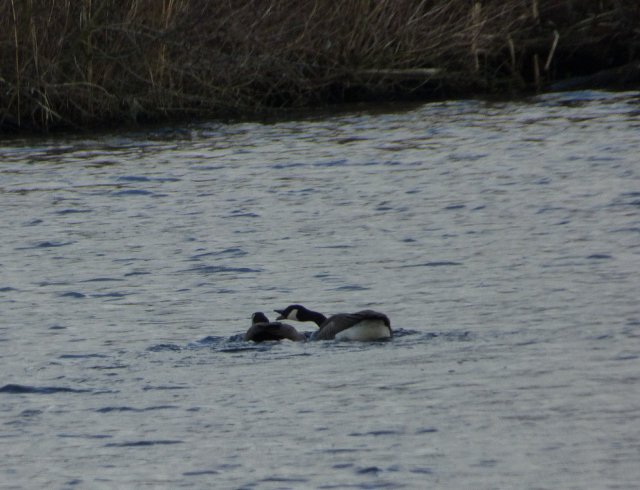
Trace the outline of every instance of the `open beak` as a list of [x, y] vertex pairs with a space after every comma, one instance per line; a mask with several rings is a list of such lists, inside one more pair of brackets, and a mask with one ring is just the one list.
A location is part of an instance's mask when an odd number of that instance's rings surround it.
[[280, 315], [278, 317], [276, 320], [280, 320], [285, 319], [287, 318], [284, 316], [284, 310], [273, 310]]

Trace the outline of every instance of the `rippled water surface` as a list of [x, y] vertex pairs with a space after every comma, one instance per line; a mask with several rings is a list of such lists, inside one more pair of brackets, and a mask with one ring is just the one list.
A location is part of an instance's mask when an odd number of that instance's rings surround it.
[[[0, 488], [239, 488], [248, 489], [501, 488], [638, 488], [640, 467], [640, 93], [580, 92], [545, 96], [519, 103], [443, 102], [392, 112], [360, 111], [274, 124], [207, 124], [169, 130], [0, 142], [0, 449]], [[272, 312], [296, 301], [326, 313], [372, 308], [388, 313], [397, 332], [394, 340], [378, 343], [327, 342], [250, 344], [233, 337], [248, 328], [253, 311]]]

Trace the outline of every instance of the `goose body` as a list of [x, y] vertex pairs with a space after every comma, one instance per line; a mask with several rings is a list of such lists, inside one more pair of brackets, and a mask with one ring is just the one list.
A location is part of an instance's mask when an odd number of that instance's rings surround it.
[[322, 314], [308, 309], [301, 305], [295, 304], [281, 310], [275, 310], [279, 315], [278, 320], [285, 319], [297, 321], [313, 321], [320, 329], [311, 337], [316, 340], [347, 340], [370, 341], [389, 338], [393, 336], [389, 318], [385, 314], [371, 310], [364, 310], [353, 313], [341, 313], [326, 317]]
[[294, 341], [306, 341], [306, 337], [300, 333], [292, 326], [288, 324], [279, 322], [270, 322], [266, 316], [261, 312], [257, 312], [252, 315], [252, 324], [243, 337], [245, 341], [253, 341], [257, 343], [267, 341], [277, 341], [286, 339]]

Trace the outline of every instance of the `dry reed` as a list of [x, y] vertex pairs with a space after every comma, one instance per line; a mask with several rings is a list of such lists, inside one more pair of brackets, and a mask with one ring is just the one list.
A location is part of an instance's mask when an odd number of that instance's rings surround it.
[[[581, 2], [542, 0], [179, 0], [12, 0], [0, 3], [0, 129], [21, 128], [44, 130], [60, 127], [82, 127], [194, 117], [253, 114], [284, 107], [299, 107], [347, 100], [471, 93], [524, 89], [553, 79], [590, 71], [580, 67], [581, 60], [590, 60], [594, 70], [614, 53], [618, 64], [638, 59], [640, 8], [635, 0], [585, 0]], [[546, 59], [542, 74], [533, 62]], [[576, 55], [586, 48], [586, 55]]]

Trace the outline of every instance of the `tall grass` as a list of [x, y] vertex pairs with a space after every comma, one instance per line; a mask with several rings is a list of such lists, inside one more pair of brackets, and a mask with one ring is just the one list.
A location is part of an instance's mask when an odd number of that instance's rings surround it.
[[211, 117], [234, 114], [254, 114], [281, 107], [296, 107], [347, 100], [397, 96], [499, 91], [530, 88], [537, 81], [589, 71], [579, 64], [585, 60], [593, 66], [637, 59], [640, 46], [640, 2], [633, 0], [138, 0], [3, 0], [0, 4], [0, 128], [35, 128], [78, 127], [190, 117]]

